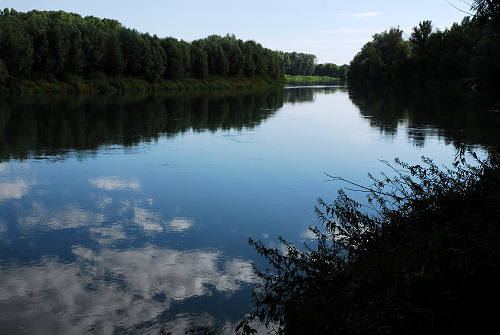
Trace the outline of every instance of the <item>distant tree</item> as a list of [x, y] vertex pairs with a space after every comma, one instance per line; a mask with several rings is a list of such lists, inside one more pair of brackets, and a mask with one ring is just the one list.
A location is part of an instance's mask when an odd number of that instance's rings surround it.
[[[65, 71], [69, 73], [83, 74], [84, 70], [86, 66], [86, 57], [84, 53], [83, 46], [83, 39], [81, 31], [77, 25], [71, 25], [69, 28], [70, 49], [69, 49], [67, 57], [67, 65]], [[115, 58], [115, 69], [121, 73], [125, 66], [125, 62], [122, 55], [121, 50], [121, 46], [119, 45], [119, 41], [114, 41], [111, 43], [116, 43], [120, 49], [115, 49], [115, 54], [113, 55], [108, 52], [106, 58]], [[118, 38], [118, 33], [115, 33], [116, 38]], [[106, 66], [110, 66], [109, 62]], [[110, 42], [108, 39], [108, 43]]]
[[283, 61], [285, 70], [285, 74], [292, 75], [313, 75], [315, 67], [316, 57], [315, 55], [302, 53], [293, 52], [291, 53], [283, 53]]
[[214, 75], [226, 76], [229, 71], [229, 61], [222, 45], [222, 38], [216, 35], [212, 35], [203, 40], [204, 49], [207, 54], [208, 60], [208, 68], [209, 74]]
[[191, 70], [193, 77], [198, 78], [205, 78], [208, 74], [208, 66], [207, 55], [205, 51], [201, 47], [194, 43], [191, 46]]
[[140, 36], [135, 30], [125, 29], [120, 30], [119, 39], [120, 37], [120, 44], [122, 52], [125, 62], [125, 73], [129, 75], [135, 75], [139, 76], [142, 72], [142, 59], [144, 56], [145, 49]]
[[24, 77], [30, 75], [34, 59], [33, 40], [31, 36], [26, 30], [21, 20], [16, 17], [17, 12], [13, 10], [4, 12], [0, 20], [0, 56], [4, 61], [10, 74], [14, 76]]
[[247, 77], [254, 77], [256, 72], [256, 64], [254, 58], [254, 51], [257, 47], [256, 43], [253, 41], [246, 41], [243, 46], [244, 60], [244, 72]]
[[339, 78], [342, 80], [345, 80], [347, 78], [347, 74], [349, 67], [350, 66], [346, 64], [344, 64], [339, 67], [340, 74]]
[[339, 78], [343, 81], [346, 77], [346, 72], [348, 67], [349, 66], [345, 64], [341, 66], [331, 63], [326, 63], [322, 64], [317, 64], [314, 69], [314, 75], [319, 76], [327, 76], [332, 77]]
[[159, 39], [156, 35], [152, 36], [143, 33], [142, 37], [144, 41], [145, 54], [143, 58], [143, 62], [142, 66], [144, 73], [145, 78], [152, 82], [158, 81], [163, 78], [166, 68], [165, 64], [167, 63], [168, 56], [162, 46]]
[[417, 57], [422, 57], [426, 54], [430, 35], [432, 32], [432, 21], [422, 21], [418, 26], [413, 28], [413, 31], [409, 39], [412, 47], [412, 51], [414, 52]]
[[221, 43], [225, 53], [227, 55], [229, 62], [229, 69], [228, 74], [231, 76], [242, 76], [244, 72], [244, 56], [237, 39], [236, 39], [234, 35], [230, 35], [228, 34], [222, 39]]
[[185, 71], [184, 68], [184, 62], [182, 58], [182, 54], [179, 41], [174, 38], [166, 38], [161, 40], [161, 45], [165, 51], [168, 62], [167, 61], [166, 73], [166, 77], [170, 79], [183, 79]]
[[115, 74], [121, 74], [125, 67], [125, 63], [124, 63], [120, 44], [118, 35], [113, 32], [107, 36], [104, 60], [104, 69], [106, 73]]
[[410, 55], [410, 50], [408, 44], [402, 39], [403, 31], [398, 28], [393, 28], [373, 36], [373, 41], [369, 42], [363, 46], [362, 50], [355, 56], [351, 62], [347, 76], [351, 79], [356, 80], [379, 80], [387, 82], [404, 78], [408, 60]]

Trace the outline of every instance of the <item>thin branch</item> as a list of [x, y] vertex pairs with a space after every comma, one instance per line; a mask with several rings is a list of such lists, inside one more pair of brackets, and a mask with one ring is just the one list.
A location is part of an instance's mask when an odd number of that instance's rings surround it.
[[384, 195], [398, 200], [402, 200], [405, 198], [400, 198], [400, 197], [386, 192], [374, 190], [374, 189], [356, 183], [345, 179], [344, 178], [330, 175], [327, 173], [324, 174], [329, 177], [330, 177], [332, 181], [342, 181], [349, 184], [357, 187], [361, 189], [359, 189], [355, 191], [363, 192], [367, 192], [371, 193]]
[[451, 5], [451, 6], [459, 11], [471, 16], [474, 16], [474, 14], [473, 14], [461, 9], [454, 5], [449, 1], [446, 2], [450, 5]]
[[473, 4], [470, 3], [464, 0], [459, 0], [462, 2], [466, 4], [471, 8], [473, 8]]

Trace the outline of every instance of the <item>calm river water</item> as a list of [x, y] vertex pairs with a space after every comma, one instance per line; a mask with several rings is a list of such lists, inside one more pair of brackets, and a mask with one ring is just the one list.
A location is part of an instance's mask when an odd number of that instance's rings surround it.
[[175, 334], [200, 325], [216, 325], [229, 332], [251, 305], [251, 288], [256, 279], [249, 263], [260, 259], [247, 243], [249, 236], [276, 247], [279, 236], [299, 244], [309, 240], [307, 226], [319, 224], [313, 210], [318, 196], [332, 202], [341, 184], [326, 181], [324, 172], [368, 184], [367, 172], [386, 171], [378, 159], [391, 160], [396, 157], [416, 163], [423, 154], [441, 163], [451, 163], [455, 155], [454, 144], [463, 141], [477, 147], [499, 142], [500, 115], [466, 99], [451, 98], [446, 101], [429, 96], [400, 96], [351, 91], [344, 87], [291, 87], [283, 90], [249, 93], [210, 93], [189, 95], [122, 97], [55, 97], [0, 100], [0, 334], [160, 334], [161, 329]]

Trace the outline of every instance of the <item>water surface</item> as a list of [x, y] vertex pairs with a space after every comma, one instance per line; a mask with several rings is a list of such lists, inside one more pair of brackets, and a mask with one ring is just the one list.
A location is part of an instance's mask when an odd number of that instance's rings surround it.
[[310, 238], [307, 227], [318, 223], [313, 211], [317, 196], [332, 201], [341, 185], [325, 181], [325, 172], [367, 184], [367, 173], [385, 169], [378, 160], [398, 158], [416, 163], [422, 155], [433, 157], [438, 163], [451, 163], [455, 154], [455, 144], [462, 142], [481, 148], [498, 141], [499, 114], [467, 98], [439, 99], [423, 94], [412, 96], [387, 95], [338, 87], [297, 87], [263, 92], [177, 94], [169, 96], [59, 97], [5, 99], [0, 102], [0, 333], [5, 334], [159, 334], [161, 330], [177, 333], [199, 325], [217, 325], [229, 332], [251, 305], [250, 291], [255, 279], [249, 262], [260, 260], [246, 242], [249, 237], [264, 240], [267, 245], [276, 246], [278, 235], [300, 244]]

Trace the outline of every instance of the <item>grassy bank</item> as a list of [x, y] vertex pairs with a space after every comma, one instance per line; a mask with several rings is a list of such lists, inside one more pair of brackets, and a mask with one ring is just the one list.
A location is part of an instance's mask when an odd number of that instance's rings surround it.
[[331, 77], [325, 76], [295, 76], [285, 75], [285, 79], [286, 85], [331, 85], [338, 84], [342, 81], [338, 78]]
[[189, 78], [182, 80], [166, 80], [155, 82], [149, 82], [143, 79], [125, 76], [119, 76], [111, 77], [104, 75], [100, 75], [85, 79], [77, 76], [68, 76], [63, 79], [44, 80], [34, 81], [27, 80], [13, 81], [4, 87], [0, 87], [0, 93], [5, 94], [28, 95], [39, 94], [82, 93], [151, 93], [172, 91], [197, 90], [238, 89], [277, 87], [285, 85], [283, 79], [276, 80], [267, 78], [242, 78], [220, 77], [211, 76], [204, 79], [199, 79]]

